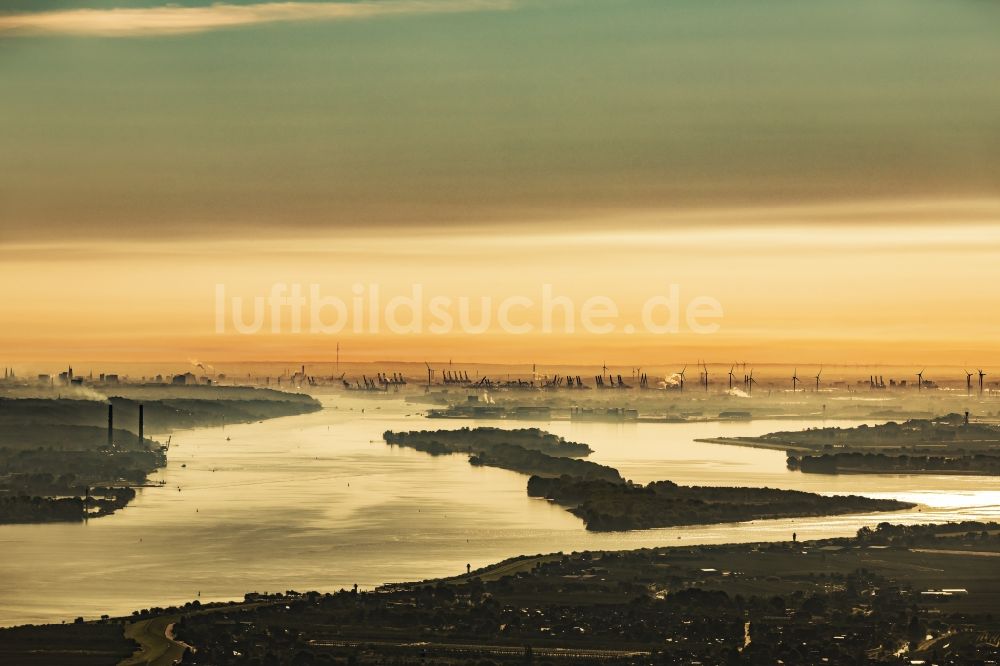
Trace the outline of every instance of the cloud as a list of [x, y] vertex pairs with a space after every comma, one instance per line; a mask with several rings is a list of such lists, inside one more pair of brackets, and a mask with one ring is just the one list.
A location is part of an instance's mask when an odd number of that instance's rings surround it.
[[511, 0], [384, 0], [355, 2], [275, 2], [246, 5], [218, 4], [196, 7], [169, 5], [141, 8], [81, 9], [0, 15], [0, 34], [59, 34], [116, 37], [181, 34], [233, 27], [280, 22], [357, 19], [400, 14], [416, 14], [503, 10], [511, 7]]

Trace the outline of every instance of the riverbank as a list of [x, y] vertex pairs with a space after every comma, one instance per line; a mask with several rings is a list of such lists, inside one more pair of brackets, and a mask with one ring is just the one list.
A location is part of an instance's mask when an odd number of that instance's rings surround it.
[[[165, 488], [143, 488], [124, 511], [85, 523], [0, 526], [0, 599], [0, 625], [49, 622], [80, 616], [122, 615], [151, 605], [179, 605], [198, 597], [205, 603], [242, 597], [251, 579], [256, 590], [374, 588], [388, 582], [449, 576], [525, 553], [636, 549], [662, 546], [785, 540], [795, 531], [801, 539], [845, 536], [886, 519], [885, 514], [858, 514], [618, 532], [589, 532], [580, 520], [558, 505], [526, 496], [526, 476], [502, 469], [470, 466], [464, 456], [435, 456], [383, 444], [378, 433], [426, 428], [429, 423], [400, 399], [371, 400], [340, 393], [322, 397], [324, 410], [254, 423], [175, 431], [167, 463], [149, 479]], [[556, 435], [591, 446], [589, 458], [643, 484], [668, 477], [683, 485], [745, 485], [897, 499], [919, 503], [916, 509], [890, 514], [893, 523], [939, 522], [1000, 516], [1000, 483], [993, 479], [939, 476], [850, 476], [805, 475], [788, 471], [783, 453], [696, 443], [697, 436], [750, 436], [782, 428], [775, 421], [713, 425], [565, 423], [548, 426]], [[67, 542], [72, 544], [72, 562], [65, 555]], [[184, 534], [184, 548], [177, 547], [177, 534]], [[803, 422], [786, 425], [789, 429], [811, 425]], [[169, 570], [168, 578], [150, 574]]]
[[586, 529], [594, 531], [624, 531], [695, 525], [706, 525], [786, 518], [817, 517], [855, 513], [899, 511], [914, 508], [915, 503], [850, 495], [825, 496], [806, 492], [766, 488], [681, 486], [668, 480], [652, 482], [644, 486], [625, 480], [617, 469], [588, 461], [553, 454], [568, 452], [578, 457], [591, 453], [589, 445], [570, 442], [538, 429], [499, 430], [495, 428], [462, 428], [448, 431], [385, 432], [382, 437], [388, 445], [408, 447], [434, 455], [453, 453], [466, 454], [471, 465], [497, 467], [531, 475], [527, 485], [527, 495], [553, 501], [584, 521]]
[[757, 438], [715, 437], [713, 438], [696, 438], [694, 441], [702, 443], [726, 445], [775, 451], [788, 452], [808, 452], [812, 449], [791, 444], [785, 443], [768, 442]]
[[855, 513], [892, 512], [915, 508], [914, 503], [888, 499], [875, 499], [853, 495], [826, 496], [798, 491], [765, 488], [680, 486], [669, 481], [652, 482], [644, 486], [627, 483], [615, 483], [566, 477], [552, 478], [533, 476], [528, 481], [528, 495], [554, 501], [583, 520], [588, 530], [599, 531], [636, 530], [695, 525], [708, 526], [716, 524], [788, 518], [821, 517]]
[[[107, 642], [114, 631], [146, 642], [126, 664], [161, 663], [183, 655], [185, 664], [240, 664], [267, 658], [283, 663], [349, 659], [352, 663], [453, 664], [488, 659], [496, 663], [522, 663], [529, 658], [571, 658], [574, 663], [688, 663], [803, 663], [810, 654], [830, 663], [898, 663], [898, 656], [941, 663], [981, 663], [1000, 656], [1000, 645], [982, 638], [1000, 631], [994, 612], [1000, 601], [993, 561], [1000, 556], [1000, 523], [963, 522], [944, 525], [901, 526], [884, 523], [846, 538], [615, 551], [562, 552], [513, 558], [460, 576], [387, 586], [373, 593], [350, 589], [333, 592], [248, 593], [239, 601], [211, 604], [192, 603], [137, 612], [131, 617], [70, 625], [75, 632], [66, 634], [66, 625], [0, 630], [0, 652], [19, 664], [18, 655], [69, 655], [92, 635]], [[45, 636], [50, 640], [41, 648], [25, 636]], [[66, 666], [89, 663], [69, 659]]]
[[850, 428], [829, 427], [773, 432], [754, 437], [707, 438], [698, 441], [710, 443], [785, 451], [789, 469], [806, 473], [829, 474], [942, 474], [1000, 476], [1000, 426], [990, 423], [970, 421], [970, 413], [954, 413], [927, 419], [912, 419], [899, 423], [893, 421], [873, 426], [865, 424]]
[[129, 387], [126, 392], [141, 394], [143, 402], [115, 395], [105, 401], [41, 397], [20, 398], [0, 397], [0, 524], [27, 523], [79, 522], [108, 516], [126, 507], [136, 496], [136, 488], [149, 487], [148, 477], [166, 464], [168, 445], [145, 437], [147, 427], [168, 433], [187, 426], [250, 422], [320, 410], [320, 404], [308, 396], [265, 390], [231, 390], [224, 388]]
[[[905, 528], [886, 523], [848, 539], [565, 554], [517, 558], [461, 578], [397, 586], [374, 595], [345, 590], [336, 594], [298, 593], [255, 598], [263, 603], [255, 608], [184, 616], [177, 624], [179, 636], [198, 648], [185, 659], [186, 664], [235, 664], [224, 648], [235, 641], [251, 650], [241, 659], [269, 653], [277, 657], [345, 658], [357, 663], [461, 663], [487, 658], [496, 663], [522, 663], [533, 658], [571, 657], [575, 663], [682, 663], [802, 663], [808, 654], [828, 663], [895, 663], [901, 653], [914, 662], [930, 658], [939, 663], [982, 663], [1000, 655], [998, 643], [981, 638], [1000, 629], [992, 611], [1000, 604], [1000, 589], [989, 561], [1000, 555], [1000, 524], [969, 523]], [[298, 638], [293, 644], [281, 639], [283, 629]], [[377, 625], [356, 618], [379, 617]]]

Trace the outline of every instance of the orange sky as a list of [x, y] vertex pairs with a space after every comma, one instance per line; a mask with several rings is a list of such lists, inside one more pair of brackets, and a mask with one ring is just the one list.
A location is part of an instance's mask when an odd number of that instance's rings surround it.
[[[904, 202], [714, 211], [624, 213], [526, 226], [480, 228], [474, 233], [365, 233], [256, 242], [251, 240], [141, 243], [10, 244], [3, 248], [0, 277], [10, 288], [0, 320], [0, 343], [10, 361], [119, 360], [331, 360], [338, 340], [355, 360], [447, 358], [497, 362], [576, 362], [592, 358], [624, 363], [647, 363], [686, 358], [751, 358], [757, 362], [985, 364], [998, 361], [994, 343], [1000, 330], [1000, 311], [991, 306], [991, 288], [1000, 278], [1000, 200]], [[267, 298], [276, 283], [341, 299], [350, 311], [341, 331], [310, 331], [310, 305], [303, 306], [301, 328], [293, 329], [292, 307], [282, 307], [277, 332], [267, 303], [259, 332], [240, 334], [232, 324], [233, 296], [244, 298], [243, 321], [250, 323], [254, 297]], [[372, 284], [379, 290], [380, 313], [394, 296], [412, 296], [415, 283], [424, 297], [422, 329], [412, 332], [409, 305], [399, 308], [396, 319], [408, 331], [392, 333], [381, 315], [377, 332], [370, 324]], [[460, 297], [469, 297], [470, 324], [480, 324], [481, 297], [491, 298], [489, 326], [481, 333], [464, 332], [457, 321], [449, 331], [427, 311], [429, 299], [450, 297], [453, 320]], [[669, 295], [674, 284], [682, 314], [677, 331], [647, 331], [640, 312], [647, 299]], [[683, 311], [696, 296], [714, 299], [723, 310], [715, 333], [697, 333], [688, 326]], [[580, 323], [585, 300], [608, 297], [619, 310], [611, 333], [589, 332]], [[542, 329], [543, 288], [548, 283], [551, 295], [571, 301], [576, 329], [565, 332], [565, 307], [554, 307], [551, 333]], [[508, 319], [518, 332], [505, 331], [498, 320], [498, 305], [510, 296], [525, 300], [510, 309]], [[220, 333], [216, 319], [216, 285], [225, 285], [226, 318]], [[365, 313], [359, 330], [351, 318], [359, 284]], [[653, 324], [667, 324], [669, 302], [652, 311]], [[320, 309], [324, 324], [333, 327], [337, 313]]]
[[[420, 360], [431, 355], [484, 361], [648, 364], [659, 360], [740, 357], [759, 362], [999, 364], [1000, 312], [993, 292], [1000, 276], [1000, 45], [1000, 3], [887, 0], [664, 2], [660, 0], [388, 0], [376, 2], [94, 2], [84, 11], [57, 0], [8, 0], [0, 17], [0, 280], [0, 364], [38, 361], [331, 359], [338, 339], [358, 358]], [[377, 284], [385, 303], [420, 286], [426, 299], [492, 299], [490, 323], [483, 332], [374, 333], [367, 327], [323, 334], [291, 331], [291, 305], [250, 336], [215, 323], [216, 286], [249, 304], [278, 285], [319, 285], [322, 296], [352, 302], [354, 285]], [[610, 333], [543, 333], [537, 308], [546, 284], [581, 314], [589, 298], [605, 297], [619, 309]], [[685, 321], [674, 332], [651, 333], [641, 320], [644, 306], [677, 286], [679, 307], [719, 308], [718, 330], [700, 334]], [[498, 324], [504, 299], [514, 299], [508, 327]]]

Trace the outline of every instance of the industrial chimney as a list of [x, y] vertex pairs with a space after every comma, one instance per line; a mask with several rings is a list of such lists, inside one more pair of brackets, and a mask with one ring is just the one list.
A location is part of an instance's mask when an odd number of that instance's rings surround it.
[[113, 446], [113, 406], [110, 402], [108, 405], [108, 415], [107, 442], [108, 446]]

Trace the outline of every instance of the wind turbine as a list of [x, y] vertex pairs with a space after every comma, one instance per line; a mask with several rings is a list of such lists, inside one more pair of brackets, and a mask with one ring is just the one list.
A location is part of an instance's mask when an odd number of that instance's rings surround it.
[[922, 369], [921, 371], [917, 373], [918, 383], [918, 391], [921, 391], [923, 386], [923, 373], [925, 369]]
[[797, 392], [797, 383], [799, 382], [799, 378], [797, 376], [797, 367], [793, 372], [792, 383], [793, 381], [793, 392]]
[[736, 366], [734, 365], [733, 365], [730, 370], [728, 374], [729, 378], [729, 390], [732, 391], [733, 387], [734, 370]]
[[758, 383], [753, 376], [753, 369], [751, 369], [748, 378], [747, 387], [748, 385], [748, 395], [752, 395], [752, 390], [753, 386]]
[[703, 361], [704, 375], [704, 379], [705, 391], [708, 392], [709, 388], [709, 374], [707, 366], [707, 363]]
[[967, 395], [971, 396], [972, 390], [972, 384], [971, 380], [974, 374], [974, 373], [968, 371], [964, 371], [966, 375], [967, 391]]
[[817, 392], [819, 391], [820, 379], [822, 371], [822, 366], [821, 366], [816, 376], [814, 377], [815, 381], [815, 391]]
[[683, 391], [684, 389], [685, 376], [686, 368], [686, 364], [681, 371], [678, 374], [680, 378], [680, 390]]
[[984, 378], [986, 375], [981, 368], [977, 370], [979, 377], [979, 391], [980, 397], [983, 393], [984, 387]]
[[425, 360], [425, 365], [427, 369], [427, 387], [430, 387], [433, 379], [434, 371], [429, 364]]

